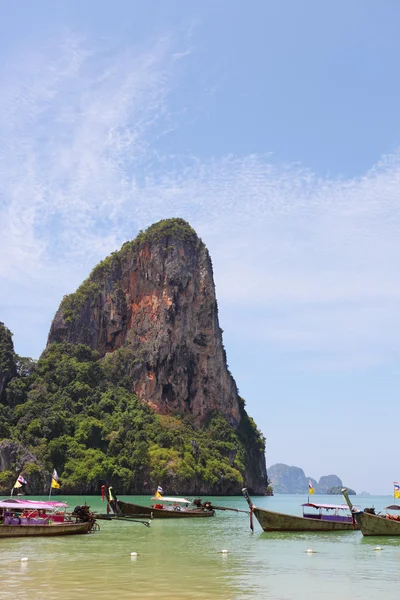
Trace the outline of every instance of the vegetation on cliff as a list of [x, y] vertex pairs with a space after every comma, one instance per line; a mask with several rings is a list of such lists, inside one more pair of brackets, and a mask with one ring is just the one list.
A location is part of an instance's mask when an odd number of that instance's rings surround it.
[[190, 243], [196, 245], [201, 242], [193, 228], [182, 218], [174, 218], [162, 220], [152, 225], [143, 232], [141, 231], [135, 239], [133, 243], [138, 246], [140, 246], [146, 243], [158, 243], [168, 238], [174, 238], [174, 240], [178, 240]]
[[12, 335], [10, 331], [4, 324], [5, 323], [0, 322], [0, 372], [5, 372], [10, 371], [14, 368], [15, 362], [15, 356], [13, 343], [12, 339]]
[[[9, 430], [7, 422], [8, 415], [8, 411], [3, 405], [4, 399], [5, 401], [6, 388], [11, 379], [15, 376], [17, 372], [16, 357], [13, 344], [11, 331], [0, 321], [0, 438], [6, 436]], [[6, 426], [2, 426], [2, 422], [6, 422]]]
[[[342, 495], [342, 486], [334, 486], [332, 487], [327, 489], [325, 492], [326, 495]], [[349, 495], [356, 495], [356, 491], [350, 488], [346, 488]]]
[[[243, 418], [242, 426], [237, 433], [220, 414], [211, 413], [204, 428], [198, 430], [186, 417], [159, 415], [130, 392], [131, 382], [124, 374], [125, 355], [122, 349], [110, 357], [100, 360], [96, 352], [85, 345], [51, 344], [28, 375], [14, 378], [7, 388], [6, 403], [0, 416], [0, 430], [29, 449], [50, 472], [54, 466], [62, 477], [64, 492], [97, 492], [101, 480], [111, 481], [120, 493], [151, 491], [159, 484], [165, 486], [169, 493], [201, 492], [206, 487], [217, 493], [229, 493], [242, 485], [250, 437], [255, 440], [261, 452], [264, 448], [264, 440], [250, 417]], [[9, 489], [14, 474], [6, 472], [0, 482], [5, 489]]]

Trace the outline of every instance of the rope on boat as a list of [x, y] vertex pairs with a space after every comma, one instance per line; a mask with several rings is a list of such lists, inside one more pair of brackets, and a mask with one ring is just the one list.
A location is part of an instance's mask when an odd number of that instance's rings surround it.
[[249, 514], [249, 511], [246, 511], [246, 510], [229, 507], [224, 507], [213, 505], [211, 505], [211, 509], [214, 510], [228, 511], [232, 511], [238, 513], [242, 513]]
[[95, 514], [95, 517], [100, 520], [112, 521], [115, 520], [124, 521], [143, 524], [147, 527], [150, 527], [151, 522], [151, 518], [149, 517], [150, 520], [144, 520], [140, 519], [119, 514]]

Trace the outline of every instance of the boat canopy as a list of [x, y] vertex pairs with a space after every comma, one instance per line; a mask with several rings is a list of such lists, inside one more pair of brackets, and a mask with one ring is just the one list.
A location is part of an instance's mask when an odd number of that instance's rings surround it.
[[54, 510], [60, 508], [68, 508], [68, 504], [63, 502], [49, 501], [38, 501], [22, 500], [14, 499], [10, 498], [10, 499], [0, 501], [0, 508], [24, 509], [39, 510]]
[[164, 502], [178, 503], [191, 504], [191, 500], [184, 498], [164, 497], [161, 498], [153, 497], [152, 496], [151, 500], [156, 501], [161, 504]]
[[304, 507], [312, 507], [317, 509], [336, 510], [344, 510], [348, 511], [349, 510], [347, 505], [324, 504], [309, 503], [305, 503], [301, 505]]
[[394, 504], [395, 505], [390, 505], [386, 507], [386, 510], [395, 510], [400, 511], [400, 505]]

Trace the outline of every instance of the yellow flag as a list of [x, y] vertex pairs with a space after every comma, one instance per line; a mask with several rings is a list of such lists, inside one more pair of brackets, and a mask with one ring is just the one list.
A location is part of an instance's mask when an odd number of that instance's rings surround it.
[[398, 482], [394, 482], [394, 498], [400, 498], [400, 486]]
[[51, 488], [56, 488], [56, 489], [61, 487], [59, 483], [53, 478], [52, 477]]
[[23, 475], [19, 475], [13, 487], [16, 488], [20, 488], [28, 483], [22, 476]]
[[314, 493], [314, 489], [313, 484], [310, 480], [309, 482], [309, 486], [308, 493], [309, 495], [313, 495]]

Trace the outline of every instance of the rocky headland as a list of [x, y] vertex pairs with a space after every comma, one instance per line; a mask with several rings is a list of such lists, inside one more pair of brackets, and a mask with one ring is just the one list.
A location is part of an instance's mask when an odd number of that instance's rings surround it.
[[[264, 438], [247, 412], [228, 367], [219, 324], [212, 265], [208, 251], [189, 224], [180, 218], [158, 222], [97, 265], [75, 293], [64, 297], [51, 325], [47, 346], [37, 364], [29, 364], [23, 373], [17, 373], [6, 357], [0, 364], [0, 427], [4, 427], [0, 449], [0, 488], [9, 486], [19, 468], [50, 473], [56, 467], [66, 493], [95, 493], [103, 481], [110, 481], [120, 493], [152, 493], [159, 484], [169, 493], [204, 494], [238, 494], [245, 484], [253, 494], [265, 494], [267, 487]], [[30, 493], [43, 491], [38, 476]]]
[[[313, 482], [314, 494], [339, 495], [343, 486], [342, 480], [338, 476], [333, 474], [322, 476], [318, 481], [312, 477], [306, 476], [304, 472], [301, 468], [280, 463], [277, 463], [268, 468], [268, 474], [274, 493], [281, 494], [307, 494], [309, 487], [309, 481]], [[349, 493], [354, 495], [356, 492], [350, 488], [348, 488]]]

